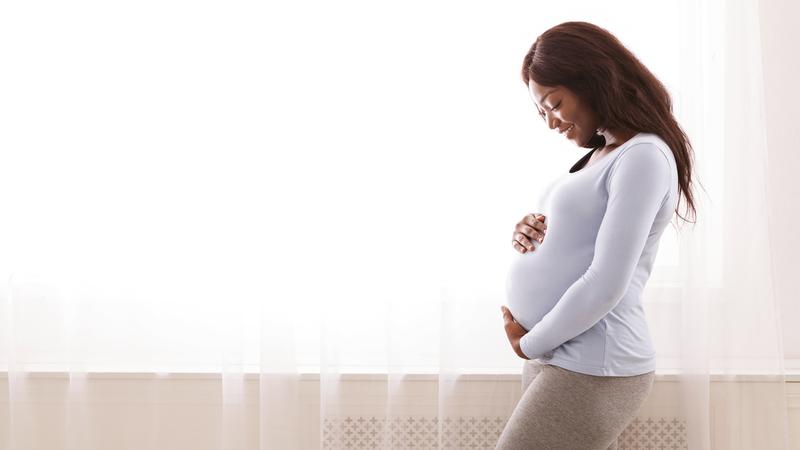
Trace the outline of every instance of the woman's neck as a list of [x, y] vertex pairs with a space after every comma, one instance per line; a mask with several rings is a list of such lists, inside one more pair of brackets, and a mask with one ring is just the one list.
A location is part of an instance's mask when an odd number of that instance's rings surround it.
[[600, 152], [607, 152], [623, 144], [636, 135], [637, 133], [629, 130], [609, 129], [600, 129], [599, 134], [605, 137], [605, 146], [598, 151]]

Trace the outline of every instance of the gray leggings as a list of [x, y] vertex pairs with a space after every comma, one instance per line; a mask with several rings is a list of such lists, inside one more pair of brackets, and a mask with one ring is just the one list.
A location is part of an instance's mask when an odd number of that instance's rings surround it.
[[556, 366], [541, 363], [537, 360], [526, 360], [523, 367], [522, 386], [523, 394], [500, 436], [495, 450], [555, 450], [559, 449], [578, 450], [596, 450], [617, 449], [617, 438], [634, 418], [651, 391], [655, 376], [653, 372], [629, 377], [607, 376], [596, 376], [579, 373]]

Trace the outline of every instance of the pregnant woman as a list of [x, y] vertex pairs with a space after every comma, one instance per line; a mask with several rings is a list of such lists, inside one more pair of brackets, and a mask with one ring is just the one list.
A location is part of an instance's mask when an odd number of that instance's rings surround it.
[[607, 30], [586, 22], [565, 22], [546, 31], [536, 39], [523, 61], [522, 78], [544, 123], [579, 147], [592, 149], [539, 194], [540, 210], [525, 217], [515, 228], [512, 245], [520, 253], [510, 266], [506, 285], [508, 308], [502, 307], [506, 333], [515, 353], [525, 360], [523, 370], [523, 394], [500, 437], [495, 449], [615, 449], [618, 436], [634, 417], [652, 390], [655, 368], [655, 353], [641, 300], [642, 292], [651, 272], [662, 233], [676, 212], [681, 193], [693, 213], [691, 144], [673, 116], [670, 96], [661, 82]]

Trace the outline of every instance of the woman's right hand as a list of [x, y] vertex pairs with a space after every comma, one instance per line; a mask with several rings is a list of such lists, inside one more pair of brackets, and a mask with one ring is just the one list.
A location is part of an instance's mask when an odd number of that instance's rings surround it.
[[516, 224], [512, 240], [513, 247], [519, 252], [523, 254], [534, 250], [533, 240], [542, 244], [547, 227], [544, 222], [546, 218], [543, 214], [533, 213], [525, 216], [521, 221]]

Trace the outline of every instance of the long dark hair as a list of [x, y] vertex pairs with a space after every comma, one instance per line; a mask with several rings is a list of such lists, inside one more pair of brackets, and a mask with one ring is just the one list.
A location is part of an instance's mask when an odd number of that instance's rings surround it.
[[[560, 24], [547, 30], [538, 37], [524, 58], [522, 68], [522, 79], [527, 87], [530, 79], [543, 86], [564, 86], [573, 92], [597, 114], [604, 128], [628, 130], [656, 134], [668, 144], [676, 160], [680, 192], [686, 199], [687, 207], [696, 219], [695, 203], [692, 188], [693, 149], [687, 136], [673, 116], [671, 97], [664, 86], [616, 37], [606, 30], [591, 23], [572, 21]], [[596, 133], [583, 147], [590, 148], [601, 148], [605, 146], [605, 137]], [[685, 221], [689, 221], [679, 214], [676, 205], [676, 214]]]

